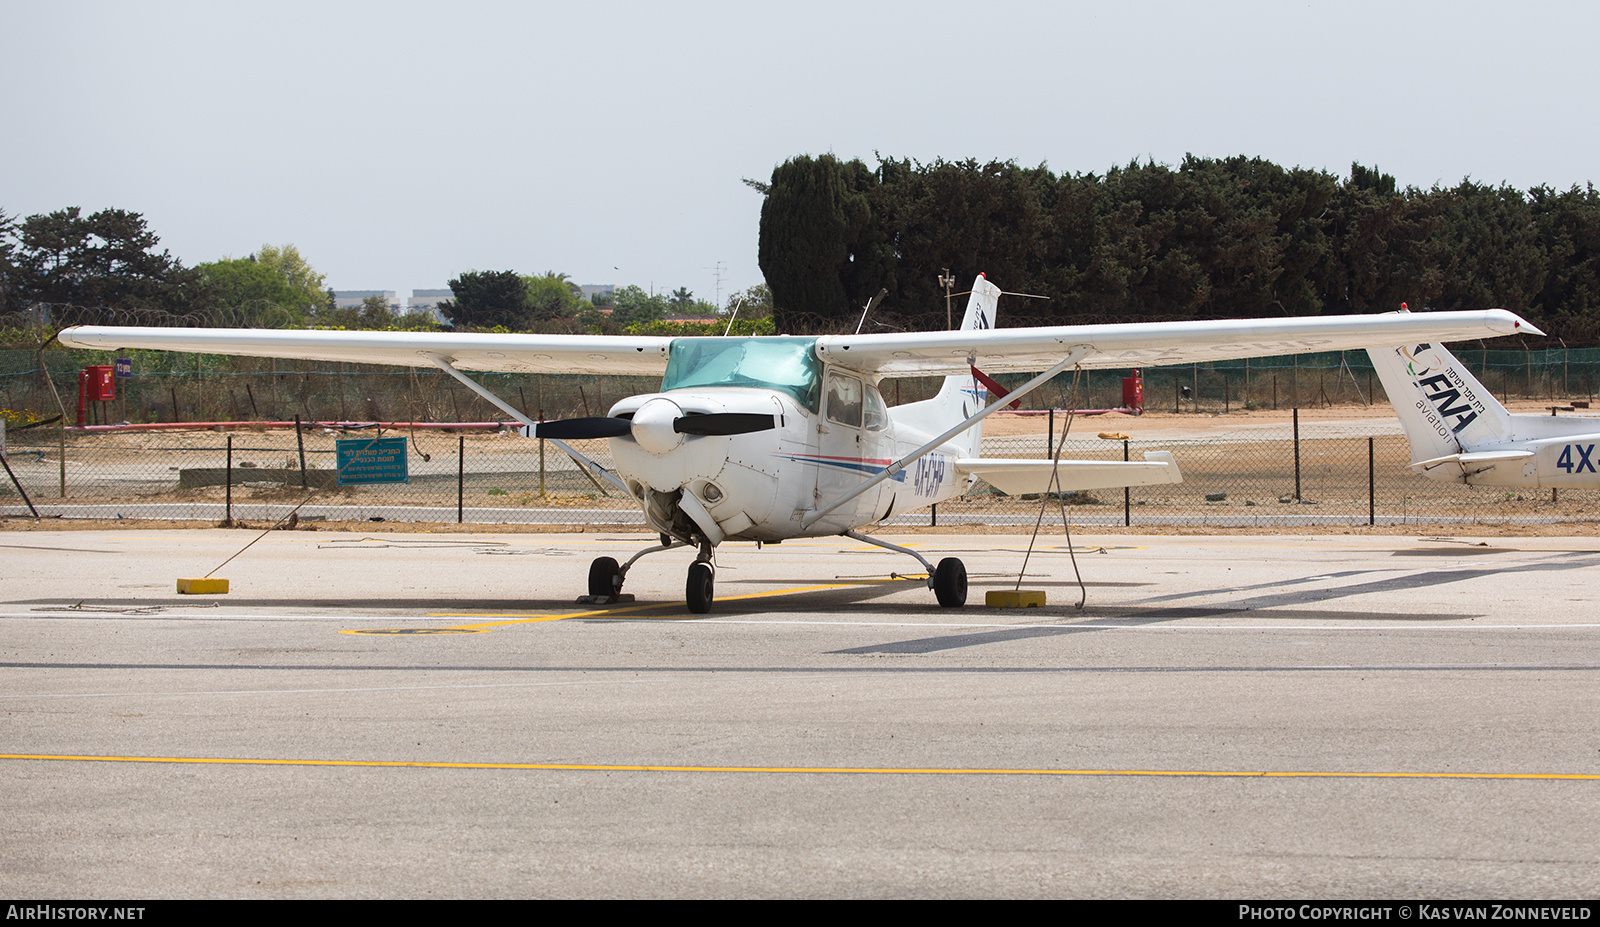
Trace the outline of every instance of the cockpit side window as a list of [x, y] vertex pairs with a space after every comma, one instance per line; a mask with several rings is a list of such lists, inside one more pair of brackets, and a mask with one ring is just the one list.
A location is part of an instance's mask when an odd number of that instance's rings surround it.
[[828, 378], [827, 401], [827, 417], [829, 421], [856, 428], [863, 427], [863, 382], [858, 378], [837, 373], [830, 373]]
[[876, 432], [886, 429], [889, 423], [889, 417], [885, 402], [877, 388], [869, 385], [865, 390], [865, 400], [864, 423], [867, 430]]

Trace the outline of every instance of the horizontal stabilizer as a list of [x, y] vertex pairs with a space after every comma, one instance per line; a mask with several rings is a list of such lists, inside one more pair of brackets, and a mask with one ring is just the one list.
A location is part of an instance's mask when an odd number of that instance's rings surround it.
[[1411, 468], [1425, 470], [1454, 462], [1464, 468], [1480, 465], [1497, 463], [1530, 458], [1536, 456], [1533, 450], [1504, 450], [1454, 454], [1411, 463]]
[[1061, 460], [1058, 468], [1052, 461], [1032, 459], [966, 458], [956, 460], [957, 473], [975, 475], [1006, 494], [1019, 495], [1051, 491], [1052, 470], [1059, 475], [1058, 490], [1063, 492], [1175, 483], [1181, 482], [1181, 474], [1172, 453], [1165, 451], [1145, 452], [1145, 461], [1103, 461]]

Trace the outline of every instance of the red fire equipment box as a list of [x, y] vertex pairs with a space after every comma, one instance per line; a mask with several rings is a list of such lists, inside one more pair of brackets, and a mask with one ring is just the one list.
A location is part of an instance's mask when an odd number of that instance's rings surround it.
[[1142, 413], [1143, 405], [1143, 382], [1139, 370], [1133, 369], [1130, 376], [1122, 378], [1122, 403], [1124, 407]]
[[92, 365], [86, 367], [80, 376], [85, 384], [85, 398], [89, 401], [115, 401], [115, 388], [114, 365]]
[[[89, 403], [102, 403], [115, 401], [115, 378], [113, 365], [92, 365], [84, 368], [80, 373], [77, 423], [80, 427], [86, 424], [90, 407]], [[105, 407], [100, 406], [100, 419], [105, 420]]]

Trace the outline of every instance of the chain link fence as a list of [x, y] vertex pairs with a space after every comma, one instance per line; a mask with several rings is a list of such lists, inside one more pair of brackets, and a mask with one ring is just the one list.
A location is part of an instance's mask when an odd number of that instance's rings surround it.
[[[1409, 472], [1410, 448], [1394, 419], [1376, 419], [1342, 424], [1301, 424], [1297, 441], [1292, 423], [1200, 438], [1129, 440], [1070, 438], [1064, 443], [1063, 459], [1142, 460], [1144, 451], [1167, 450], [1174, 454], [1184, 479], [1178, 484], [1061, 494], [1060, 498], [1006, 497], [981, 482], [958, 501], [941, 505], [936, 513], [921, 513], [891, 520], [892, 524], [966, 523], [1031, 525], [1043, 509], [1044, 524], [1061, 525], [1063, 510], [1072, 525], [1264, 527], [1307, 525], [1385, 525], [1475, 523], [1544, 523], [1600, 519], [1600, 490], [1511, 490], [1437, 482]], [[984, 455], [1000, 457], [1045, 457], [1044, 436], [985, 438]]]
[[[77, 421], [77, 372], [87, 363], [110, 363], [110, 356], [85, 352], [0, 350], [0, 401], [11, 429], [5, 440], [11, 474], [0, 480], [0, 513], [90, 518], [274, 522], [298, 506], [301, 519], [573, 525], [644, 525], [630, 498], [593, 478], [549, 444], [506, 433], [494, 424], [503, 414], [440, 372], [132, 351], [136, 376], [119, 382], [119, 398], [84, 410], [88, 429], [28, 424], [64, 414], [66, 424]], [[1080, 417], [1063, 450], [1068, 458], [1141, 461], [1146, 450], [1171, 450], [1185, 475], [1182, 484], [1076, 493], [1049, 499], [1006, 496], [981, 483], [959, 500], [893, 518], [892, 526], [976, 524], [1028, 525], [1043, 513], [1046, 524], [1131, 525], [1423, 524], [1460, 522], [1544, 522], [1600, 518], [1600, 499], [1594, 491], [1510, 491], [1435, 482], [1409, 472], [1409, 450], [1395, 419], [1387, 417], [1340, 425], [1312, 424], [1255, 426], [1202, 438], [1105, 440], [1087, 435], [1095, 420]], [[1209, 413], [1341, 403], [1387, 403], [1362, 351], [1144, 370], [1145, 408]], [[1600, 350], [1456, 351], [1494, 393], [1561, 403], [1587, 402], [1600, 379]], [[536, 419], [603, 414], [617, 398], [658, 388], [653, 378], [537, 375], [484, 375], [483, 383]], [[409, 483], [340, 487], [334, 484], [336, 440], [380, 434], [407, 439]], [[1025, 400], [1025, 407], [1115, 408], [1122, 405], [1122, 370], [1061, 376]], [[984, 439], [984, 456], [1044, 459], [1051, 453], [1045, 434]], [[891, 405], [927, 398], [938, 389], [938, 378], [907, 378], [882, 384]], [[348, 428], [349, 420], [457, 423], [457, 428]], [[156, 423], [175, 430], [132, 431], [92, 426], [97, 421]], [[606, 441], [573, 442], [578, 450], [610, 468]], [[298, 417], [310, 423], [303, 431], [265, 425]]]
[[[643, 526], [642, 516], [627, 495], [593, 477], [548, 443], [498, 432], [383, 431], [407, 440], [409, 483], [336, 486], [335, 441], [379, 432], [310, 425], [297, 441], [295, 429], [78, 433], [52, 425], [9, 434], [5, 456], [12, 472], [0, 487], [0, 515], [54, 517], [272, 523], [297, 507], [302, 520]], [[1073, 525], [1187, 525], [1248, 526], [1586, 520], [1600, 516], [1600, 497], [1593, 491], [1509, 491], [1434, 482], [1408, 472], [1409, 446], [1391, 419], [1339, 425], [1302, 424], [1297, 442], [1288, 424], [1202, 438], [1123, 440], [1068, 437], [1063, 457], [1100, 460], [1142, 459], [1146, 450], [1171, 450], [1184, 474], [1181, 484], [1062, 494], [1051, 498], [1005, 496], [981, 482], [958, 500], [890, 519], [891, 526], [938, 524], [1030, 525], [1044, 509], [1045, 524], [1060, 525], [1063, 511]], [[984, 456], [1044, 459], [1050, 454], [1043, 434], [984, 439]], [[604, 467], [612, 466], [606, 441], [572, 442]]]

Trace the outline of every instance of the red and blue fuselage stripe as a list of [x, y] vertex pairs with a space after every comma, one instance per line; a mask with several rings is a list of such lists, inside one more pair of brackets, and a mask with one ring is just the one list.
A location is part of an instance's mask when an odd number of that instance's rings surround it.
[[[795, 462], [811, 463], [840, 470], [859, 473], [870, 476], [878, 474], [887, 468], [894, 461], [887, 459], [876, 459], [797, 454], [778, 454], [779, 459]], [[906, 471], [902, 470], [891, 477], [895, 481], [904, 482]]]

